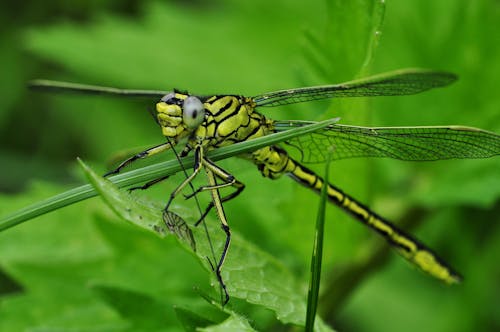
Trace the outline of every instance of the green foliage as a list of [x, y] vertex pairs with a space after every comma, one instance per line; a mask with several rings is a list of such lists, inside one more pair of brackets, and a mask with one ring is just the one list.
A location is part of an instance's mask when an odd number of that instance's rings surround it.
[[[248, 302], [262, 306], [275, 312], [278, 319], [284, 323], [292, 323], [298, 325], [303, 325], [305, 314], [302, 292], [298, 291], [300, 287], [290, 272], [276, 259], [260, 250], [235, 234], [230, 256], [224, 266], [223, 277], [228, 286], [228, 290], [233, 298], [240, 298]], [[161, 204], [150, 202], [143, 202], [133, 199], [128, 193], [118, 190], [110, 181], [103, 179], [97, 175], [81, 161], [82, 167], [93, 186], [103, 199], [116, 214], [135, 225], [163, 237], [168, 233], [163, 222], [161, 214], [162, 209]], [[196, 251], [183, 234], [175, 233], [185, 249], [190, 253], [197, 256], [200, 262], [211, 275], [212, 267], [207, 263], [206, 258], [211, 256], [205, 233], [195, 230]], [[137, 294], [136, 299], [130, 300], [132, 307], [143, 302], [142, 309], [155, 305], [151, 310], [141, 311], [141, 315], [134, 314], [131, 320], [135, 320], [135, 316], [141, 317], [141, 321], [157, 321], [157, 317], [151, 316], [146, 320], [144, 316], [152, 312], [158, 314], [158, 304], [150, 303], [153, 299], [146, 299]], [[127, 302], [127, 296], [120, 297], [117, 310], [125, 317], [129, 317], [132, 311]], [[217, 219], [211, 219], [208, 228], [210, 234], [217, 234]], [[115, 301], [120, 293], [114, 290], [104, 291], [104, 295]], [[222, 326], [237, 324], [249, 325], [241, 318], [224, 322]], [[224, 242], [224, 237], [220, 234], [211, 237], [218, 244]], [[187, 211], [178, 212], [184, 217], [194, 217]], [[212, 274], [212, 283], [218, 283]], [[245, 270], [241, 266], [241, 262], [245, 262]], [[136, 322], [131, 323], [136, 327]]]
[[[340, 82], [373, 73], [408, 67], [421, 67], [448, 70], [461, 77], [456, 85], [416, 96], [310, 103], [276, 110], [265, 115], [273, 118], [318, 120], [340, 116], [346, 125], [431, 125], [462, 124], [500, 132], [500, 100], [496, 88], [500, 72], [498, 34], [499, 13], [494, 0], [464, 1], [378, 1], [273, 1], [197, 1], [185, 2], [123, 2], [119, 5], [85, 1], [69, 7], [57, 3], [27, 4], [25, 9], [3, 8], [5, 33], [1, 37], [2, 95], [0, 109], [1, 216], [86, 183], [74, 157], [81, 156], [103, 174], [106, 161], [114, 152], [139, 146], [152, 146], [162, 141], [161, 133], [147, 111], [155, 101], [115, 100], [101, 97], [40, 95], [25, 90], [25, 82], [36, 77], [121, 87], [168, 90], [175, 87], [197, 93], [238, 93], [252, 95], [283, 88]], [[198, 327], [215, 330], [288, 330], [305, 322], [305, 297], [318, 196], [286, 180], [270, 181], [261, 177], [253, 166], [235, 158], [217, 162], [248, 185], [240, 197], [224, 206], [235, 237], [222, 273], [233, 300], [223, 309], [218, 304], [217, 284], [206, 258], [179, 244], [173, 235], [162, 238], [124, 222], [99, 200], [88, 200], [45, 215], [0, 233], [0, 331], [191, 331]], [[388, 160], [348, 160], [332, 163], [330, 180], [392, 220], [421, 225], [417, 235], [454, 264], [465, 277], [465, 284], [449, 289], [408, 268], [397, 256], [383, 249], [371, 234], [332, 207], [327, 210], [320, 313], [334, 327], [358, 331], [443, 330], [499, 330], [498, 256], [500, 239], [498, 173], [500, 158], [484, 160], [456, 160], [434, 163], [404, 163]], [[129, 194], [120, 191], [113, 206], [162, 206], [171, 191], [183, 177], [179, 175], [144, 193]], [[213, 215], [206, 222], [217, 253], [223, 236]], [[195, 222], [190, 201], [177, 200], [178, 212], [191, 225]], [[192, 229], [200, 252], [208, 249], [203, 228]], [[157, 160], [174, 160], [168, 153]], [[106, 185], [104, 196], [115, 191]], [[316, 330], [327, 329], [319, 323]]]

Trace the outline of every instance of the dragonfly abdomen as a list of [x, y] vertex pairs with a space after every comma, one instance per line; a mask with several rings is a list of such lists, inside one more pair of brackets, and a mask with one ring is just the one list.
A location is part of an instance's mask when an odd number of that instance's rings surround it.
[[286, 151], [276, 146], [271, 146], [254, 152], [254, 160], [264, 176], [273, 179], [277, 178], [283, 174], [287, 174], [296, 181], [320, 194], [322, 186], [326, 184], [328, 186], [327, 191], [328, 200], [342, 209], [375, 231], [387, 240], [401, 255], [420, 269], [436, 278], [448, 283], [458, 283], [461, 279], [460, 275], [447, 265], [431, 250], [384, 218], [378, 215], [356, 199], [346, 194], [340, 189], [331, 184], [324, 181], [324, 179], [311, 170], [289, 157]]

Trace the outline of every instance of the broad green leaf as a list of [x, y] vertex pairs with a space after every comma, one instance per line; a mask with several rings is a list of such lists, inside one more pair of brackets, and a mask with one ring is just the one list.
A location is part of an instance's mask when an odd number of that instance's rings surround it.
[[[233, 232], [232, 241], [227, 259], [222, 269], [222, 276], [231, 297], [242, 299], [250, 303], [260, 305], [274, 311], [279, 321], [303, 326], [305, 314], [304, 289], [285, 266], [276, 259], [240, 237], [237, 233]], [[163, 236], [164, 230], [160, 209], [155, 212], [152, 203], [142, 203], [138, 200], [133, 202], [129, 194], [116, 188], [109, 180], [99, 177], [89, 167], [82, 164], [87, 175], [104, 200], [119, 216], [141, 228], [158, 233]], [[203, 231], [198, 228], [193, 230], [197, 250], [195, 254], [189, 245], [184, 245], [183, 248], [196, 255], [200, 262], [211, 275], [212, 284], [215, 288], [219, 286], [211, 267], [206, 258], [211, 256], [208, 242]], [[220, 251], [225, 240], [216, 220], [209, 220], [207, 224], [211, 240], [214, 244], [216, 253]]]
[[167, 303], [159, 301], [148, 295], [135, 292], [114, 287], [94, 285], [93, 288], [105, 302], [109, 303], [120, 315], [124, 321], [128, 324], [126, 331], [142, 331], [146, 332], [161, 331], [166, 331], [170, 330], [171, 318], [166, 318], [172, 313]]
[[210, 332], [238, 331], [247, 332], [252, 332], [257, 331], [252, 328], [248, 321], [244, 317], [234, 314], [233, 313], [230, 317], [220, 324], [202, 328], [198, 329], [199, 331]]
[[215, 322], [199, 315], [198, 313], [179, 307], [175, 307], [174, 309], [179, 320], [182, 324], [186, 332], [196, 332], [198, 327], [203, 327], [214, 324]]

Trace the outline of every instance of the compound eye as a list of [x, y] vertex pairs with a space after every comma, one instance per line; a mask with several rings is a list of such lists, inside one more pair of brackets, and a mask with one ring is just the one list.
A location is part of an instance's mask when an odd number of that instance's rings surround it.
[[193, 96], [189, 96], [184, 100], [183, 107], [183, 120], [186, 126], [190, 129], [194, 129], [198, 127], [203, 121], [205, 117], [205, 112], [203, 104], [198, 98]]

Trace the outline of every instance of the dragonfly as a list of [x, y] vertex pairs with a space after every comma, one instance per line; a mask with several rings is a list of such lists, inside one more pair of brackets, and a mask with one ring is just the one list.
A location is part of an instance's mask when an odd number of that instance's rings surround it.
[[[393, 96], [410, 95], [449, 85], [457, 79], [456, 75], [448, 72], [423, 69], [402, 69], [339, 84], [305, 87], [270, 92], [251, 97], [236, 94], [196, 95], [181, 91], [134, 90], [43, 80], [31, 81], [31, 87], [40, 90], [157, 98], [155, 118], [166, 141], [130, 157], [106, 175], [116, 174], [131, 163], [172, 149], [178, 145], [182, 147], [181, 157], [193, 153], [195, 160], [192, 173], [187, 176], [170, 195], [163, 213], [171, 219], [170, 204], [203, 169], [207, 173], [208, 184], [200, 187], [185, 197], [190, 198], [201, 192], [210, 191], [212, 198], [196, 225], [200, 223], [211, 210], [215, 210], [226, 238], [221, 255], [212, 267], [225, 294], [224, 304], [230, 299], [221, 275], [221, 270], [227, 255], [231, 240], [231, 230], [222, 204], [240, 195], [245, 187], [235, 176], [212, 161], [206, 155], [207, 151], [307, 125], [314, 122], [297, 120], [275, 121], [258, 111], [262, 108], [274, 107], [317, 100], [350, 97]], [[270, 145], [239, 156], [254, 163], [263, 176], [273, 180], [285, 175], [318, 194], [326, 185], [328, 201], [339, 207], [363, 224], [383, 237], [395, 250], [416, 267], [435, 278], [450, 284], [461, 282], [461, 276], [432, 250], [421, 242], [344, 191], [321, 177], [304, 164], [357, 157], [384, 157], [407, 161], [429, 161], [460, 158], [488, 158], [500, 154], [500, 135], [481, 129], [463, 126], [375, 127], [352, 126], [334, 123], [316, 132], [290, 139], [285, 145]], [[293, 146], [300, 151], [300, 158], [293, 158], [284, 146]], [[163, 176], [138, 187], [144, 189], [167, 178]], [[231, 192], [223, 196], [218, 191], [223, 188], [233, 188]]]

